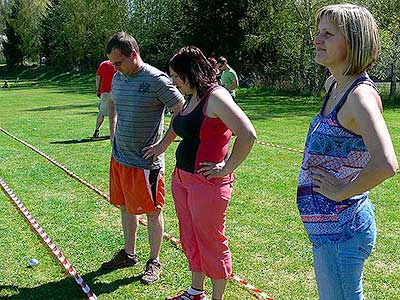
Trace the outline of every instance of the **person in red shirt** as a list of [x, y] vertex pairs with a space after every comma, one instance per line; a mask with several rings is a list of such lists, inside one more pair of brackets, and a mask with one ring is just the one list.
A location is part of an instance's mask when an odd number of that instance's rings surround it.
[[96, 83], [97, 95], [100, 99], [99, 107], [99, 111], [96, 122], [96, 126], [95, 130], [93, 134], [93, 138], [99, 138], [99, 130], [104, 120], [104, 116], [108, 116], [108, 106], [111, 95], [111, 85], [113, 77], [116, 71], [115, 69], [109, 60], [106, 60], [101, 63], [96, 73]]

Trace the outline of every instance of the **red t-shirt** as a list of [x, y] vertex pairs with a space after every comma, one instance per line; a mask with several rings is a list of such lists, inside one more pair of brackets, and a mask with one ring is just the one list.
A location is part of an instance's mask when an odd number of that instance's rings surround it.
[[110, 93], [111, 89], [111, 85], [113, 77], [116, 71], [115, 69], [109, 60], [105, 61], [103, 61], [100, 65], [96, 73], [97, 76], [101, 76], [100, 90], [100, 94], [105, 93]]

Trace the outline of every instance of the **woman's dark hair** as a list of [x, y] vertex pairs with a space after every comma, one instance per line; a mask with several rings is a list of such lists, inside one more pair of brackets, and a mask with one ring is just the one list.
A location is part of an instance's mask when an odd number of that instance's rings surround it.
[[185, 46], [178, 50], [169, 61], [168, 66], [172, 68], [183, 81], [187, 79], [190, 87], [196, 89], [199, 96], [200, 97], [206, 92], [209, 87], [216, 83], [216, 74], [214, 69], [211, 64], [204, 55], [200, 49], [194, 46]]

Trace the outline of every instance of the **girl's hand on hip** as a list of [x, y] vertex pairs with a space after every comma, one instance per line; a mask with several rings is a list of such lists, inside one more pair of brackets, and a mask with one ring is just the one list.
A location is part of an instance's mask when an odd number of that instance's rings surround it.
[[196, 172], [205, 176], [207, 180], [209, 180], [213, 178], [222, 178], [226, 176], [228, 174], [224, 168], [225, 164], [225, 161], [223, 161], [219, 163], [209, 162], [201, 162], [199, 166], [203, 166], [198, 170]]

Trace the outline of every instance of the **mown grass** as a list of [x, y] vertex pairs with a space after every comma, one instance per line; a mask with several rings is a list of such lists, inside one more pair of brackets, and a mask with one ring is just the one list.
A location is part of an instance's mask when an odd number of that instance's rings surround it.
[[[161, 257], [164, 264], [164, 273], [160, 282], [152, 286], [143, 286], [138, 280], [148, 255], [147, 228], [140, 227], [138, 242], [139, 266], [107, 273], [99, 270], [100, 264], [111, 256], [123, 243], [119, 213], [102, 198], [20, 143], [0, 132], [0, 174], [67, 257], [100, 299], [161, 299], [189, 286], [190, 280], [187, 263], [180, 249], [167, 240], [163, 243]], [[238, 170], [234, 194], [228, 212], [227, 230], [234, 261], [234, 273], [277, 299], [317, 299], [312, 264], [311, 249], [299, 218], [295, 202], [297, 176], [302, 154], [256, 144], [249, 157]], [[107, 192], [110, 143], [106, 138], [94, 141], [90, 139], [97, 115], [97, 98], [94, 93], [94, 74], [72, 75], [47, 72], [27, 72], [9, 89], [0, 89], [1, 116], [0, 126], [44, 151], [81, 177]], [[0, 193], [0, 299], [66, 299], [71, 300], [86, 299], [84, 295], [73, 279], [64, 275], [64, 271], [46, 250], [4, 193]], [[400, 237], [396, 230], [400, 225], [398, 193], [400, 189], [400, 179], [398, 175], [373, 190], [370, 197], [375, 205], [379, 231], [376, 250], [366, 264], [364, 278], [367, 299], [400, 299], [398, 284], [400, 280], [399, 251]], [[241, 90], [238, 95], [239, 103], [252, 119], [257, 130], [259, 140], [294, 148], [302, 148], [310, 119], [318, 110], [320, 99], [273, 93], [265, 90]], [[168, 192], [165, 213], [165, 230], [178, 238], [179, 232], [169, 186], [177, 143], [173, 143], [166, 154]], [[391, 107], [384, 112], [397, 152], [400, 153], [400, 134], [399, 108]], [[226, 299], [232, 300], [255, 299], [251, 293], [231, 281], [227, 288]], [[33, 257], [40, 260], [39, 266], [28, 269], [28, 260]], [[107, 120], [101, 130], [101, 136], [107, 136]], [[14, 73], [7, 78], [13, 78], [20, 73]], [[7, 77], [0, 75], [0, 83]]]

